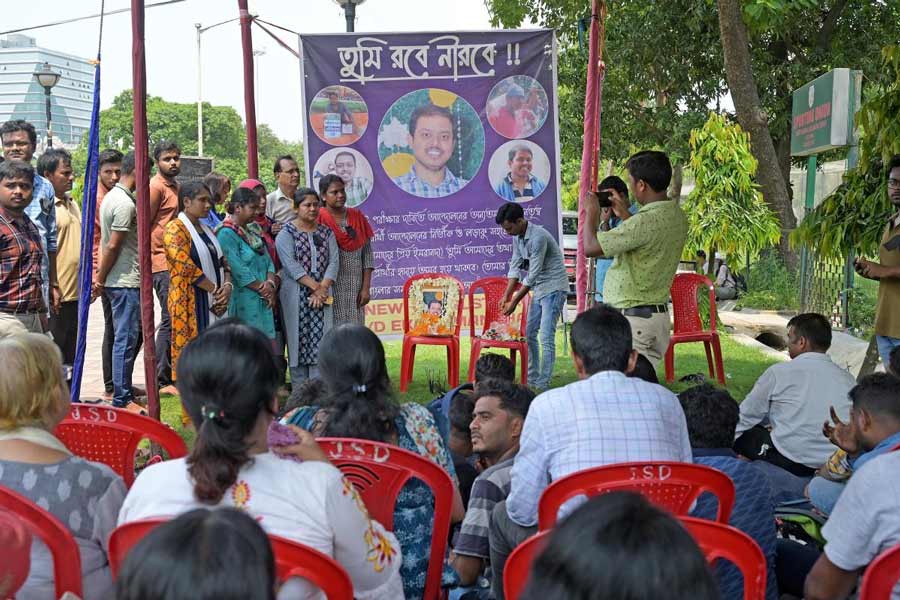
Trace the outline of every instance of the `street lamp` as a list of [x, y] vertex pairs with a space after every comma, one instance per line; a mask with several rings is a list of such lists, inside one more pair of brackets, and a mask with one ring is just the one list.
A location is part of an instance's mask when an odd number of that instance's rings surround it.
[[354, 32], [355, 28], [354, 27], [356, 12], [356, 6], [362, 4], [366, 0], [335, 0], [336, 3], [344, 9], [346, 21], [346, 32]]
[[233, 21], [239, 20], [239, 17], [227, 20], [203, 28], [201, 23], [195, 23], [197, 47], [197, 122], [198, 135], [198, 155], [203, 157], [203, 131], [202, 98], [202, 67], [201, 34], [209, 30]]
[[252, 54], [254, 63], [255, 86], [255, 90], [259, 90], [259, 75], [258, 58], [266, 54], [266, 50], [265, 46], [260, 48], [254, 49]]
[[62, 74], [53, 71], [49, 63], [45, 61], [40, 69], [33, 74], [45, 91], [46, 105], [47, 131], [47, 147], [52, 147], [52, 130], [51, 107], [51, 90], [58, 82]]

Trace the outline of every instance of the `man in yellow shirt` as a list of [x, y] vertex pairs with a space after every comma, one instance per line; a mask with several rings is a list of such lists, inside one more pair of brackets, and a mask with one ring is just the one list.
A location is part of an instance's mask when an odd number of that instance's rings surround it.
[[70, 197], [74, 177], [70, 154], [64, 149], [53, 148], [48, 150], [38, 158], [37, 167], [38, 173], [52, 184], [54, 191], [55, 216], [57, 225], [57, 247], [56, 266], [61, 302], [57, 311], [51, 310], [50, 321], [50, 331], [62, 354], [63, 363], [69, 365], [74, 364], [78, 325], [78, 274], [81, 245], [82, 219], [80, 208]]

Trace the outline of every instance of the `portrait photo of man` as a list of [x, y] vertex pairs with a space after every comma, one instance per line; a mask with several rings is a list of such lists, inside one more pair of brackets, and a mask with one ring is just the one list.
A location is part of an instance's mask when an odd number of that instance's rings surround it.
[[456, 176], [446, 165], [451, 158], [456, 146], [453, 117], [448, 109], [431, 104], [425, 104], [416, 108], [410, 118], [408, 128], [408, 145], [413, 150], [414, 162], [408, 173], [393, 180], [403, 190], [420, 197], [431, 198], [443, 197], [458, 191], [468, 182]]

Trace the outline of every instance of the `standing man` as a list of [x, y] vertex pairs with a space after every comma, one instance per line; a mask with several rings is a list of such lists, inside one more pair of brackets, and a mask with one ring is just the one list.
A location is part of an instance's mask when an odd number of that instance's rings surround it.
[[[107, 193], [118, 183], [121, 173], [123, 154], [117, 150], [108, 148], [99, 154], [99, 173], [96, 199], [93, 250], [93, 280], [95, 284], [100, 262], [101, 227], [100, 218], [102, 201]], [[104, 400], [111, 400], [113, 395], [112, 362], [112, 349], [114, 338], [114, 330], [112, 318], [112, 311], [107, 296], [103, 293], [100, 297], [104, 319], [104, 332], [101, 350], [104, 387]], [[140, 348], [141, 339], [139, 335], [138, 340], [138, 348]]]
[[345, 151], [338, 153], [335, 157], [335, 172], [345, 182], [345, 191], [347, 198], [347, 206], [351, 207], [355, 207], [365, 201], [369, 194], [372, 188], [372, 181], [364, 177], [360, 177], [356, 176], [357, 165], [355, 155], [351, 152]]
[[150, 181], [151, 257], [154, 289], [161, 307], [161, 319], [156, 338], [157, 381], [160, 388], [169, 387], [171, 392], [175, 393], [171, 371], [171, 324], [168, 306], [169, 274], [163, 237], [166, 225], [178, 214], [178, 184], [175, 178], [180, 172], [181, 148], [173, 141], [161, 140], [155, 145], [154, 154], [158, 169], [157, 173]]
[[886, 368], [890, 363], [890, 353], [893, 348], [900, 346], [900, 155], [894, 155], [887, 165], [887, 195], [895, 211], [887, 224], [879, 248], [879, 262], [870, 261], [864, 258], [856, 258], [856, 272], [864, 277], [879, 281], [878, 301], [876, 309], [875, 330], [877, 346], [883, 363]]
[[5, 330], [17, 329], [22, 326], [30, 332], [43, 333], [46, 308], [43, 298], [41, 272], [43, 257], [42, 237], [37, 227], [26, 214], [26, 209], [32, 201], [34, 171], [30, 164], [19, 160], [5, 160], [0, 163], [0, 322]]
[[[533, 299], [529, 309], [526, 327], [529, 354], [528, 367], [528, 385], [539, 390], [548, 389], [555, 364], [555, 340], [556, 324], [564, 307], [569, 284], [561, 251], [556, 241], [545, 228], [525, 220], [522, 205], [509, 202], [501, 206], [496, 215], [495, 220], [513, 240], [513, 250], [508, 277], [508, 284], [501, 309], [507, 317], [514, 312], [519, 302], [533, 289]], [[514, 291], [521, 278], [521, 287]], [[540, 347], [537, 341], [540, 332]]]
[[[597, 257], [595, 264], [595, 301], [600, 302], [605, 302], [603, 291], [607, 273], [612, 265], [614, 259], [610, 257]], [[634, 215], [639, 208], [629, 200], [627, 184], [618, 176], [608, 176], [599, 183], [598, 190], [603, 191], [615, 190], [629, 203], [629, 214]], [[611, 208], [606, 207], [600, 209], [600, 231], [608, 231], [618, 226], [623, 220], [615, 216]]]
[[632, 216], [627, 198], [614, 189], [610, 189], [613, 214], [623, 221], [615, 228], [596, 234], [600, 213], [599, 199], [593, 192], [585, 194], [585, 222], [582, 232], [585, 255], [589, 257], [615, 257], [604, 282], [604, 302], [623, 311], [631, 326], [634, 348], [657, 366], [668, 348], [670, 321], [667, 306], [671, 284], [682, 254], [687, 235], [687, 218], [675, 201], [668, 199], [666, 192], [672, 176], [672, 167], [666, 154], [658, 151], [643, 151], [631, 156], [626, 164], [630, 190], [640, 206], [638, 212]]
[[[36, 173], [33, 185], [32, 202], [25, 210], [26, 214], [38, 228], [42, 238], [42, 249], [43, 257], [41, 267], [42, 290], [45, 309], [58, 308], [60, 294], [56, 271], [57, 233], [54, 204], [54, 190], [49, 181]], [[30, 164], [36, 148], [37, 135], [32, 124], [22, 120], [11, 120], [0, 126], [0, 140], [5, 160], [20, 160]], [[48, 330], [47, 314], [43, 319], [43, 329]]]
[[273, 170], [277, 183], [277, 189], [267, 195], [266, 202], [266, 216], [273, 220], [272, 235], [277, 235], [284, 224], [294, 219], [297, 215], [293, 208], [294, 200], [294, 195], [300, 183], [300, 171], [296, 160], [290, 155], [282, 155], [275, 160]]
[[531, 148], [523, 143], [512, 148], [508, 154], [508, 164], [509, 170], [507, 174], [495, 188], [495, 192], [505, 200], [510, 201], [529, 201], [540, 195], [546, 187], [546, 183], [532, 174], [533, 166], [533, 153]]
[[102, 294], [106, 295], [112, 309], [115, 330], [112, 355], [112, 370], [114, 390], [113, 407], [126, 408], [134, 412], [142, 412], [142, 408], [133, 402], [132, 375], [137, 352], [137, 342], [140, 332], [140, 278], [138, 261], [137, 223], [135, 199], [133, 193], [136, 187], [135, 159], [133, 150], [123, 158], [120, 181], [105, 195], [101, 210], [101, 259], [92, 295], [94, 299]]
[[429, 198], [440, 198], [456, 192], [466, 185], [467, 181], [455, 175], [446, 167], [453, 154], [456, 142], [452, 114], [448, 109], [431, 104], [425, 104], [415, 108], [410, 116], [408, 142], [413, 151], [414, 163], [407, 174], [393, 179], [394, 183], [403, 190], [418, 197]]
[[50, 314], [50, 328], [55, 342], [61, 351], [63, 364], [70, 365], [74, 364], [78, 326], [78, 277], [81, 248], [82, 218], [80, 208], [70, 197], [74, 176], [71, 164], [71, 155], [64, 149], [52, 148], [42, 154], [37, 163], [37, 171], [50, 182], [54, 189], [55, 197], [55, 217], [58, 229], [56, 265], [61, 297], [59, 307]]

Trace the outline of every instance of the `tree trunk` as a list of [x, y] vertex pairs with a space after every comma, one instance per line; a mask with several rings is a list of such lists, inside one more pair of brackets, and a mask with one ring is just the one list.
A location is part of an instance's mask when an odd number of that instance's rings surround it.
[[669, 189], [669, 198], [679, 204], [680, 204], [681, 195], [683, 184], [683, 166], [681, 162], [678, 162], [673, 165], [673, 174], [671, 183]]
[[753, 153], [759, 163], [757, 176], [765, 201], [780, 218], [782, 229], [780, 244], [780, 253], [788, 268], [796, 269], [799, 262], [796, 253], [789, 247], [789, 234], [796, 226], [796, 219], [793, 213], [790, 197], [768, 126], [767, 116], [762, 108], [751, 64], [748, 36], [743, 20], [740, 0], [718, 0], [720, 32], [727, 80], [740, 126], [749, 133]]

